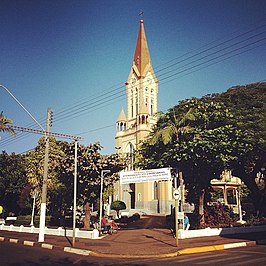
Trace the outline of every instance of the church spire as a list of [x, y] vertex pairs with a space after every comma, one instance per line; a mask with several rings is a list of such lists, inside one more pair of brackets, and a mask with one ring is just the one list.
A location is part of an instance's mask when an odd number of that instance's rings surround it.
[[137, 74], [141, 77], [145, 76], [146, 72], [147, 72], [148, 68], [151, 64], [151, 61], [148, 46], [145, 33], [143, 20], [141, 18], [140, 23], [140, 25], [137, 42], [135, 51], [133, 64], [137, 67], [139, 73], [135, 73]]

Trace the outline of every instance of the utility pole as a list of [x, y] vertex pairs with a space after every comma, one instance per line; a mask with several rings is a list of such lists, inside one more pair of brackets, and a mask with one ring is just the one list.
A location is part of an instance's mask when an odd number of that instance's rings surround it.
[[102, 217], [103, 207], [102, 209], [103, 205], [102, 207], [103, 201], [103, 181], [104, 175], [111, 172], [110, 170], [101, 170], [101, 176], [100, 191], [100, 207], [99, 222], [99, 235], [101, 235], [101, 223]]
[[182, 170], [181, 172], [180, 170], [178, 176], [179, 174], [180, 193], [180, 211], [183, 212], [184, 212], [184, 183]]
[[177, 172], [174, 178], [175, 178], [175, 190], [174, 194], [175, 202], [175, 227], [176, 243], [177, 248], [178, 246], [178, 225], [179, 227], [178, 222], [178, 217], [179, 201], [179, 194], [177, 188], [178, 190], [178, 183], [177, 185], [178, 178], [178, 174]]
[[76, 221], [76, 207], [77, 189], [77, 140], [75, 140], [75, 151], [74, 166], [75, 164], [74, 171], [74, 185], [73, 202], [73, 234], [72, 244], [73, 248], [75, 245]]
[[44, 168], [44, 172], [43, 181], [42, 192], [41, 209], [40, 218], [39, 231], [39, 235], [38, 242], [44, 242], [45, 227], [46, 207], [47, 187], [48, 168], [49, 150], [49, 135], [52, 119], [52, 114], [51, 109], [49, 106], [47, 113], [46, 127], [45, 138], [45, 149]]

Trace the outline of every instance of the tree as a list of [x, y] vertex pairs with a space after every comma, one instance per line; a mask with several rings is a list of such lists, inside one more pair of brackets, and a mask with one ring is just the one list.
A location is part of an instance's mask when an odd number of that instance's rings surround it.
[[231, 162], [231, 169], [233, 170], [233, 174], [241, 178], [243, 182], [247, 185], [251, 192], [251, 196], [258, 214], [263, 215], [266, 210], [266, 194], [265, 187], [260, 187], [256, 182], [257, 176], [266, 165], [266, 86], [266, 82], [261, 82], [242, 86], [238, 86], [231, 88], [226, 92], [218, 95], [213, 96], [214, 100], [223, 101], [226, 105], [231, 110], [234, 115], [232, 119], [237, 128], [246, 134], [247, 138], [246, 139], [251, 148], [245, 153], [239, 154], [238, 159]]
[[[57, 212], [59, 208], [61, 195], [60, 191], [62, 190], [62, 184], [58, 178], [58, 174], [56, 170], [59, 163], [64, 154], [60, 145], [60, 142], [56, 141], [55, 137], [50, 137], [49, 146], [48, 176], [47, 183], [47, 208], [50, 213]], [[25, 158], [26, 162], [26, 173], [28, 180], [32, 187], [32, 189], [35, 189], [40, 192], [42, 189], [43, 180], [44, 164], [45, 142], [45, 138], [43, 137], [39, 140], [38, 145], [34, 150], [27, 153]], [[39, 193], [39, 197], [37, 199], [37, 209], [40, 205], [41, 193]]]
[[[100, 154], [101, 147], [99, 143], [95, 143], [87, 146], [79, 145], [78, 150], [78, 164], [77, 176], [78, 184], [78, 204], [83, 206], [85, 201], [88, 201], [92, 204], [97, 204], [100, 193], [100, 188], [101, 170], [106, 169], [111, 170], [111, 175], [104, 176], [104, 184], [105, 192], [113, 190], [109, 188], [112, 187], [114, 182], [119, 179], [118, 172], [125, 167], [125, 161], [117, 155], [104, 156]], [[65, 188], [66, 204], [70, 206], [72, 205], [74, 165], [74, 143], [63, 143], [64, 156], [58, 166], [59, 179], [64, 184]]]
[[13, 122], [12, 120], [8, 118], [3, 115], [3, 112], [1, 112], [0, 115], [0, 131], [9, 133], [14, 136], [15, 135], [15, 131], [10, 127], [10, 123], [11, 125]]
[[0, 155], [0, 202], [4, 205], [6, 212], [13, 212], [18, 214], [20, 212], [20, 208], [18, 204], [19, 198], [24, 188], [27, 184], [26, 172], [25, 171], [24, 155], [17, 155], [13, 153], [9, 155], [3, 151]]
[[[205, 195], [210, 189], [210, 181], [215, 178], [220, 178], [222, 172], [229, 167], [231, 161], [237, 160], [237, 154], [242, 154], [248, 151], [249, 147], [245, 141], [245, 135], [230, 122], [232, 115], [229, 110], [223, 103], [213, 101], [209, 98], [199, 99], [194, 98], [189, 100], [183, 101], [168, 111], [163, 120], [159, 119], [157, 126], [152, 134], [150, 139], [143, 145], [139, 155], [138, 165], [144, 167], [162, 167], [169, 166], [177, 168], [183, 172], [186, 185], [189, 192], [188, 199], [198, 205], [198, 209], [202, 226], [204, 223], [204, 209]], [[169, 130], [171, 127], [170, 134], [162, 133]], [[161, 136], [161, 138], [153, 137], [157, 135]], [[164, 139], [163, 136], [169, 136]]]
[[116, 200], [118, 201], [114, 201], [111, 203], [111, 207], [110, 207], [111, 209], [116, 211], [117, 213], [117, 217], [120, 217], [119, 213], [121, 212], [119, 211], [126, 209], [126, 204], [122, 201]]

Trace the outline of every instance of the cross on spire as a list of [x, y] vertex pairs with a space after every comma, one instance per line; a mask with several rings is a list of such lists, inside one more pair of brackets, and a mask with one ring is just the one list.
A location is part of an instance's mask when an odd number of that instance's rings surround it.
[[139, 14], [141, 21], [143, 18], [144, 14], [143, 10], [142, 11], [141, 9]]

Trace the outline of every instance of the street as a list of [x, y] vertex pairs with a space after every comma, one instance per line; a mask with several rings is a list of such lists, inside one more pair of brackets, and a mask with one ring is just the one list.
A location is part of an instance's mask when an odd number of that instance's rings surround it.
[[141, 258], [135, 259], [129, 259], [125, 258], [121, 259], [114, 258], [100, 257], [84, 256], [67, 253], [60, 250], [49, 250], [37, 247], [29, 247], [10, 243], [2, 242], [0, 245], [0, 249], [1, 265], [12, 265], [16, 266], [33, 265], [37, 266], [39, 265], [43, 266], [58, 265], [134, 265], [212, 265], [235, 265], [233, 266], [242, 265], [264, 265], [266, 262], [266, 252], [265, 245], [261, 245], [241, 248], [230, 249], [204, 253], [185, 255], [169, 258], [145, 259]]

